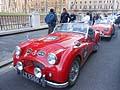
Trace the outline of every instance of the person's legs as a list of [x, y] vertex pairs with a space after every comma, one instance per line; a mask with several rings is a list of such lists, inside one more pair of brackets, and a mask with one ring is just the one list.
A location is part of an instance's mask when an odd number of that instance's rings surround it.
[[48, 33], [49, 34], [53, 32], [54, 28], [54, 26], [52, 25], [47, 25], [49, 26]]

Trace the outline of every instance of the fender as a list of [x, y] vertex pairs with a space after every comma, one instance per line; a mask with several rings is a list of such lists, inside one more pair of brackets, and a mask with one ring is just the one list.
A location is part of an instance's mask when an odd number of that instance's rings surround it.
[[82, 55], [81, 57], [82, 53], [81, 55], [82, 52], [78, 53], [78, 50], [81, 50], [82, 51], [80, 47], [76, 49], [76, 48], [71, 47], [69, 48], [65, 51], [61, 57], [61, 59], [58, 65], [57, 66], [57, 67], [59, 71], [60, 72], [58, 76], [59, 76], [59, 80], [62, 81], [60, 80], [65, 81], [69, 80], [68, 79], [68, 76], [72, 63], [75, 57], [76, 58], [78, 55], [80, 58], [82, 63]]

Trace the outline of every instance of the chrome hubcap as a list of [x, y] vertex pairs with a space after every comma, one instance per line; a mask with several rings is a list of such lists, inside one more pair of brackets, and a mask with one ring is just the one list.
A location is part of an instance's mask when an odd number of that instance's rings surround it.
[[70, 81], [74, 82], [77, 78], [79, 73], [79, 67], [80, 69], [79, 62], [78, 61], [74, 61], [74, 62], [71, 69], [69, 79], [70, 77]]

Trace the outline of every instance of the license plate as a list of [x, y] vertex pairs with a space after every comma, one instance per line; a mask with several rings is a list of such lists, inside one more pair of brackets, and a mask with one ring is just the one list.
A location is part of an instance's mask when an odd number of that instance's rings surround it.
[[24, 77], [33, 81], [37, 83], [41, 84], [40, 79], [31, 74], [26, 73], [28, 72], [23, 72], [23, 77]]

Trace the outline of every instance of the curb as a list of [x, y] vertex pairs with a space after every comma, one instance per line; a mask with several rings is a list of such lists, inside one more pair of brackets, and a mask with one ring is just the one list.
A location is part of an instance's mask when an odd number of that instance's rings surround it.
[[0, 68], [4, 67], [12, 63], [14, 61], [11, 59], [9, 60], [8, 60], [0, 62]]
[[[17, 34], [29, 32], [32, 32], [40, 30], [48, 29], [48, 26], [44, 26], [46, 27], [36, 28], [25, 28], [14, 30], [7, 31], [1, 32], [0, 33], [0, 37], [5, 36]], [[23, 29], [24, 29], [24, 30], [23, 31]]]

